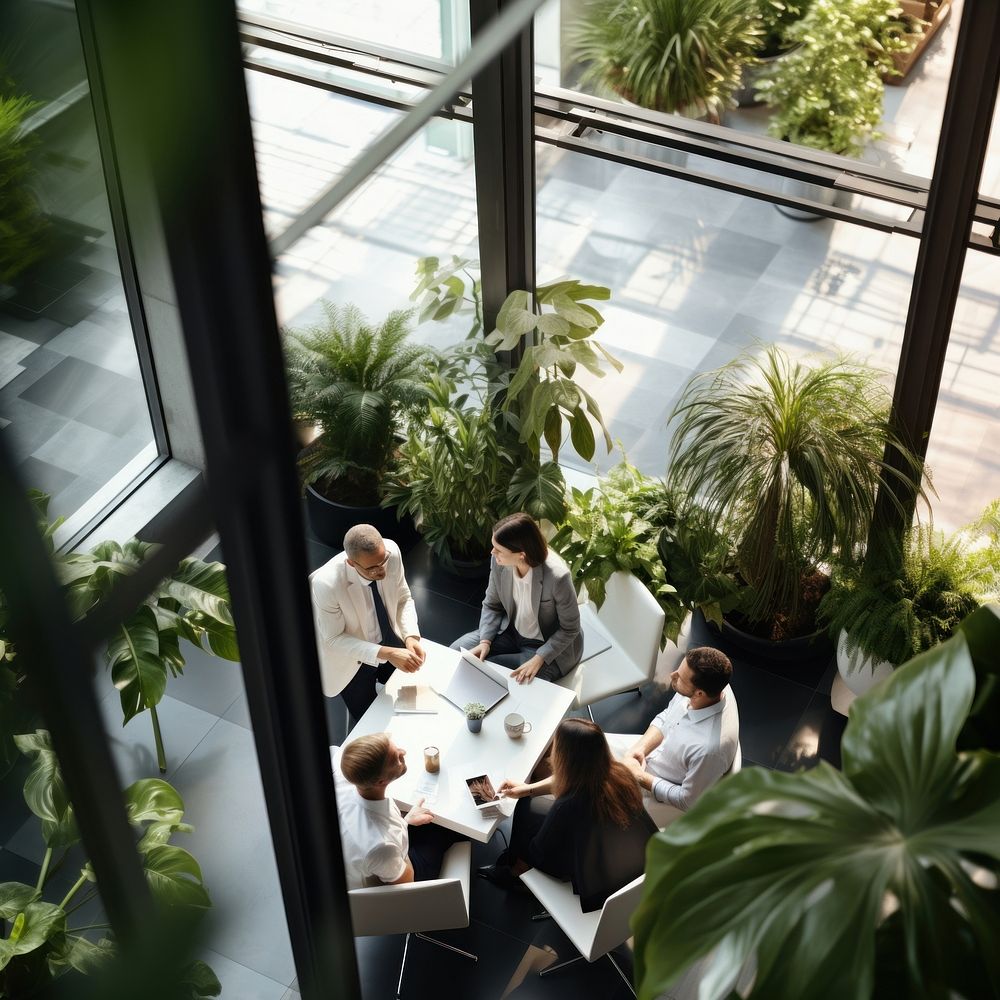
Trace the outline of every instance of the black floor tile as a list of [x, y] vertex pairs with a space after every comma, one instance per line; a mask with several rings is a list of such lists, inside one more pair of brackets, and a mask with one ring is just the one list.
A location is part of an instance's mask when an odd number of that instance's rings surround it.
[[0, 882], [17, 882], [29, 885], [36, 885], [40, 871], [40, 866], [12, 852], [0, 848]]
[[426, 589], [408, 579], [416, 607], [421, 634], [431, 640], [446, 645], [478, 626], [480, 614], [478, 609], [468, 604]]
[[466, 603], [479, 607], [485, 594], [487, 577], [472, 579], [459, 577], [443, 568], [433, 555], [429, 547], [422, 542], [418, 542], [408, 551], [404, 553], [404, 564], [407, 582], [412, 586], [416, 585], [434, 593], [443, 595], [457, 601]]
[[607, 698], [591, 706], [595, 720], [606, 732], [643, 734], [655, 716], [664, 709], [673, 694], [672, 690], [658, 683], [650, 682], [643, 687], [639, 695], [633, 692], [629, 692]]
[[751, 759], [772, 767], [777, 765], [811, 697], [810, 691], [802, 686], [757, 668], [743, 664], [734, 666], [732, 688], [736, 695], [740, 720], [740, 742], [743, 753]]
[[841, 740], [848, 720], [832, 708], [829, 695], [818, 693], [813, 694], [788, 743], [775, 765], [778, 769], [787, 771], [813, 767], [821, 760], [825, 760], [837, 768], [841, 768]]

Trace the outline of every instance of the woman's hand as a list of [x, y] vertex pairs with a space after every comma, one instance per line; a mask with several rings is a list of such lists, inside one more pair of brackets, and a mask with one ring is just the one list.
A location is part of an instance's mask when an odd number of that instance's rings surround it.
[[512, 672], [511, 677], [521, 684], [528, 683], [534, 678], [545, 663], [542, 657], [536, 654], [518, 668]]
[[484, 640], [469, 651], [472, 655], [480, 659], [485, 659], [488, 655], [492, 644], [488, 641]]
[[514, 782], [509, 779], [505, 779], [500, 785], [497, 792], [501, 796], [516, 799], [530, 796], [531, 792], [531, 786], [526, 783], [522, 783]]

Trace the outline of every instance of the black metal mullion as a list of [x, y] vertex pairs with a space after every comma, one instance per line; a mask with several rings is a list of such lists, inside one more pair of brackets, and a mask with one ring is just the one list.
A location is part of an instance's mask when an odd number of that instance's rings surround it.
[[[533, 27], [530, 22], [493, 62], [472, 79], [474, 151], [484, 323], [486, 333], [494, 327], [498, 310], [511, 290], [524, 289], [535, 294], [535, 166], [533, 124]], [[470, 0], [473, 41], [489, 22], [510, 5], [508, 0]]]
[[[1000, 5], [994, 0], [965, 0], [917, 261], [891, 409], [896, 426], [920, 458], [926, 455], [971, 229], [977, 206], [978, 187], [985, 158], [1000, 78]], [[908, 525], [910, 517], [897, 511], [882, 489], [876, 509], [876, 524]], [[886, 458], [893, 468], [903, 471], [905, 464], [895, 449], [887, 449]], [[910, 514], [917, 498], [908, 497]]]
[[311, 610], [303, 527], [282, 356], [271, 289], [271, 264], [265, 238], [234, 4], [184, 0], [123, 5], [115, 0], [92, 0], [111, 107], [127, 123], [118, 140], [135, 142], [149, 161], [184, 333], [207, 462], [206, 481], [227, 565], [247, 697], [289, 934], [302, 996], [307, 1000], [360, 995]]

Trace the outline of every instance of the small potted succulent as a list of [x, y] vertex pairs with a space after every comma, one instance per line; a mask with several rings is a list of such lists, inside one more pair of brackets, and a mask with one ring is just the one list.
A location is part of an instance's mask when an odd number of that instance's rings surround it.
[[468, 702], [463, 707], [469, 731], [473, 733], [479, 733], [482, 727], [483, 719], [486, 713], [486, 708], [484, 704], [479, 702]]

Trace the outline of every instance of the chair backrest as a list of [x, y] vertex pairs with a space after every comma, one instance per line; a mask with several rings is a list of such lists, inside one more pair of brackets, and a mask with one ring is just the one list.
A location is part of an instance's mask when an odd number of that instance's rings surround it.
[[607, 584], [605, 601], [597, 613], [599, 620], [617, 644], [651, 678], [655, 669], [656, 658], [666, 614], [639, 579], [628, 573], [619, 571], [613, 574]]
[[593, 961], [624, 942], [631, 936], [630, 920], [639, 903], [644, 879], [644, 874], [635, 879], [607, 899], [602, 910], [589, 954], [583, 956], [589, 961]]
[[724, 773], [722, 777], [726, 777], [730, 775], [738, 773], [742, 768], [742, 753], [740, 745], [738, 741], [733, 763], [728, 770]]
[[384, 935], [467, 927], [470, 921], [469, 898], [469, 869], [472, 848], [466, 841], [449, 848], [442, 866], [442, 877], [438, 879], [356, 889], [348, 891], [354, 936]]

